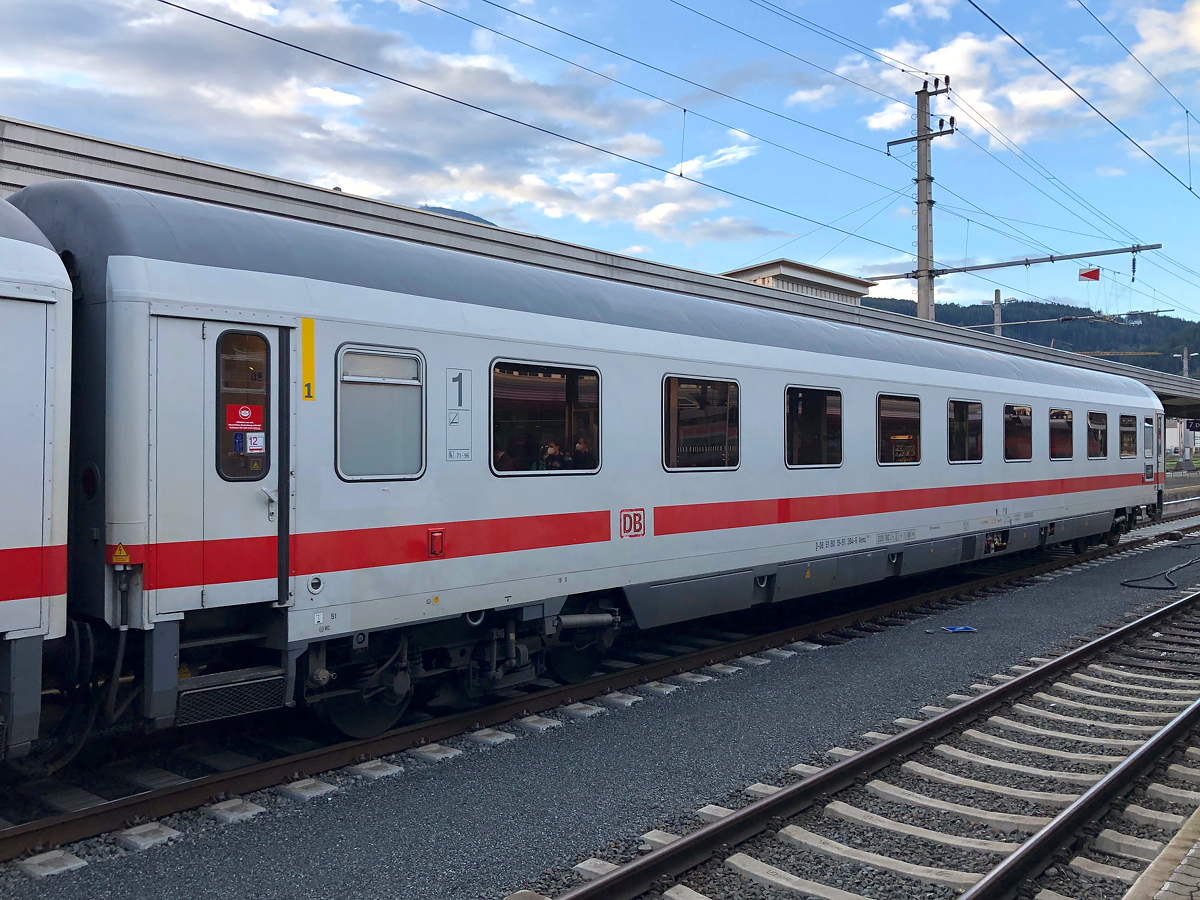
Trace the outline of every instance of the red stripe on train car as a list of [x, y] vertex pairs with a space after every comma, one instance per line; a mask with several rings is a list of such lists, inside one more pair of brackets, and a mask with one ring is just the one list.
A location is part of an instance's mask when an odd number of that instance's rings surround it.
[[1141, 473], [1130, 475], [1109, 475], [1008, 483], [933, 488], [840, 495], [723, 502], [655, 507], [653, 525], [654, 535], [659, 536], [857, 516], [1092, 491], [1144, 485]]
[[430, 531], [442, 531], [443, 537], [440, 560], [611, 541], [611, 513], [607, 510], [588, 512], [401, 526], [358, 530], [296, 534], [292, 536], [292, 573], [297, 575], [414, 563], [430, 559]]
[[67, 575], [67, 549], [65, 545], [54, 546], [0, 549], [0, 571], [4, 575], [0, 580], [0, 602], [36, 597], [61, 595], [66, 593]]
[[[442, 531], [442, 559], [458, 558], [599, 542], [611, 540], [611, 512], [601, 511], [326, 532], [291, 535], [292, 574], [296, 575], [396, 565], [430, 560], [429, 531]], [[275, 578], [277, 573], [277, 538], [265, 537], [123, 546], [131, 562], [144, 564], [143, 582], [146, 589], [162, 589]], [[110, 560], [117, 545], [107, 547]]]
[[[277, 540], [275, 536], [137, 545], [123, 545], [131, 564], [143, 564], [143, 584], [146, 589], [163, 589], [276, 578], [278, 573]], [[107, 549], [110, 561], [117, 545], [109, 545]]]

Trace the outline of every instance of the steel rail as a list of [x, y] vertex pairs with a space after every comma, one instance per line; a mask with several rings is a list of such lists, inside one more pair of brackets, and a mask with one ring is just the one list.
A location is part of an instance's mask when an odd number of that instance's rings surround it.
[[633, 900], [665, 878], [672, 878], [708, 861], [713, 855], [752, 838], [773, 825], [804, 810], [823, 797], [846, 788], [860, 778], [885, 767], [1003, 703], [1020, 696], [1041, 683], [1122, 642], [1159, 621], [1170, 617], [1200, 599], [1200, 590], [1136, 620], [940, 714], [802, 780], [626, 864], [609, 873], [557, 896], [556, 900]]
[[1027, 880], [1039, 875], [1059, 849], [1076, 837], [1082, 828], [1105, 812], [1111, 804], [1130, 789], [1138, 778], [1156, 765], [1175, 743], [1189, 733], [1200, 719], [1200, 698], [1160, 731], [1060, 813], [1048, 824], [1021, 844], [1019, 848], [958, 898], [958, 900], [1009, 900]]
[[83, 840], [133, 824], [201, 806], [220, 795], [244, 793], [274, 787], [300, 775], [313, 774], [345, 766], [366, 758], [392, 754], [479, 728], [501, 724], [517, 716], [546, 711], [571, 702], [705, 665], [730, 659], [932, 603], [1144, 546], [1159, 538], [1147, 537], [1081, 554], [989, 576], [795, 626], [594, 678], [582, 683], [554, 688], [488, 706], [396, 729], [374, 738], [349, 741], [188, 781], [181, 785], [132, 795], [83, 810], [50, 816], [0, 831], [0, 861], [13, 859], [32, 850]]

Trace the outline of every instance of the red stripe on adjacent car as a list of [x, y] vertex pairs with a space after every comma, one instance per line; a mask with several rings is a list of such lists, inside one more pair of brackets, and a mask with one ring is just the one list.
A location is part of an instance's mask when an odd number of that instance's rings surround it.
[[658, 536], [858, 516], [1085, 492], [1143, 485], [1143, 475], [1139, 473], [1130, 475], [1109, 475], [995, 484], [975, 485], [839, 495], [709, 503], [656, 507], [654, 511], [653, 533]]
[[297, 534], [292, 536], [292, 573], [297, 575], [404, 564], [430, 560], [430, 533], [441, 531], [440, 559], [451, 559], [535, 549], [562, 547], [611, 540], [611, 513], [607, 510], [588, 512], [402, 526], [357, 530]]
[[0, 602], [36, 597], [61, 595], [66, 593], [67, 575], [67, 549], [65, 545], [52, 546], [0, 549]]

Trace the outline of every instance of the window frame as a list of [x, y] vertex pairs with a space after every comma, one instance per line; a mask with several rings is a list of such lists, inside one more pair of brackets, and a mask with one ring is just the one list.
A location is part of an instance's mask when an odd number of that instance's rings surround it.
[[[1031, 463], [1034, 458], [1034, 422], [1035, 414], [1033, 402], [1005, 402], [1001, 404], [1002, 426], [1002, 442], [1003, 450], [1002, 455], [1005, 463]], [[1028, 408], [1030, 412], [1029, 419], [1030, 456], [1026, 458], [1008, 458], [1007, 453], [1007, 411], [1008, 407], [1021, 407]]]
[[[1143, 453], [1143, 458], [1148, 459], [1155, 459], [1155, 442], [1154, 438], [1156, 433], [1154, 416], [1148, 416], [1142, 415], [1142, 433], [1144, 446]], [[1150, 429], [1149, 441], [1145, 440], [1147, 427]]]
[[[1124, 414], [1118, 413], [1118, 459], [1135, 459], [1139, 458], [1139, 444], [1140, 440], [1139, 433], [1144, 426], [1139, 420], [1138, 414]], [[1122, 419], [1133, 419], [1133, 424], [1132, 428], [1134, 439], [1133, 453], [1129, 454], [1125, 454], [1122, 450], [1121, 444], [1122, 424]]]
[[[986, 454], [985, 436], [986, 432], [986, 416], [984, 410], [985, 405], [982, 400], [953, 397], [948, 397], [946, 402], [947, 412], [947, 429], [946, 454], [948, 465], [982, 465]], [[980, 408], [980, 459], [974, 459], [954, 460], [950, 458], [950, 439], [949, 412], [951, 403], [959, 403], [978, 404]], [[894, 463], [892, 465], [903, 465]]]
[[[1074, 460], [1074, 409], [1069, 409], [1061, 407], [1050, 407], [1047, 414], [1048, 432], [1048, 459], [1052, 462], [1069, 462]], [[1054, 445], [1053, 436], [1053, 430], [1050, 424], [1053, 420], [1051, 415], [1055, 412], [1068, 412], [1071, 416], [1071, 452], [1070, 456], [1062, 457], [1053, 455], [1053, 449]], [[1085, 427], [1085, 443], [1086, 441], [1086, 425]]]
[[[876, 395], [875, 411], [876, 435], [876, 462], [879, 467], [910, 467], [922, 465], [924, 445], [922, 399], [919, 395], [910, 395], [880, 391]], [[918, 422], [921, 430], [918, 436], [919, 458], [914, 462], [884, 462], [880, 460], [882, 436], [881, 432], [880, 399], [885, 396], [901, 399], [916, 400], [918, 404]]]
[[[245, 328], [226, 328], [219, 333], [213, 345], [215, 352], [215, 376], [216, 388], [215, 417], [216, 431], [214, 445], [214, 467], [221, 480], [230, 483], [253, 483], [263, 480], [271, 472], [275, 438], [272, 369], [272, 348], [271, 339], [266, 332]], [[227, 476], [222, 469], [221, 462], [222, 455], [221, 442], [224, 425], [222, 395], [222, 383], [221, 342], [229, 334], [257, 337], [263, 340], [266, 352], [263, 423], [267, 446], [264, 456], [265, 465], [261, 473], [254, 477], [243, 478]]]
[[[1109, 415], [1107, 411], [1088, 409], [1085, 414], [1085, 452], [1088, 460], [1107, 460], [1109, 457], [1108, 449], [1109, 432], [1108, 421]], [[1090, 452], [1090, 415], [1100, 415], [1105, 417], [1105, 431], [1104, 454], [1100, 456], [1093, 456]]]
[[[784, 396], [784, 410], [783, 457], [786, 468], [791, 470], [806, 469], [832, 469], [841, 468], [845, 461], [845, 427], [846, 415], [845, 396], [843, 391], [830, 387], [823, 387], [790, 383], [785, 385]], [[815, 390], [838, 394], [841, 405], [842, 430], [839, 442], [840, 462], [836, 464], [830, 463], [804, 464], [793, 465], [788, 462], [788, 439], [789, 429], [788, 414], [790, 410], [788, 392], [793, 389], [806, 390]], [[740, 444], [740, 420], [739, 423], [739, 466], [741, 461]], [[741, 388], [739, 384], [739, 411], [741, 400]], [[665, 460], [665, 434], [664, 436], [664, 462]], [[677, 469], [671, 471], [682, 471]]]
[[[488, 466], [493, 475], [500, 478], [519, 477], [539, 477], [594, 476], [602, 470], [604, 441], [603, 434], [603, 376], [599, 366], [580, 363], [499, 356], [489, 361], [487, 373], [488, 407]], [[573, 369], [594, 372], [597, 377], [597, 445], [594, 449], [598, 464], [594, 469], [584, 470], [573, 469], [500, 471], [495, 468], [495, 392], [494, 379], [496, 365], [505, 363], [563, 369]]]
[[[338, 346], [334, 356], [334, 472], [340, 480], [347, 483], [404, 481], [414, 481], [423, 477], [428, 467], [428, 427], [429, 417], [428, 390], [429, 372], [425, 356], [416, 349], [358, 342], [345, 342]], [[345, 475], [341, 469], [342, 421], [341, 414], [344, 355], [355, 352], [379, 356], [391, 356], [418, 360], [422, 407], [421, 426], [421, 466], [417, 473], [406, 475]], [[352, 383], [387, 383], [359, 377], [351, 376]]]
[[[743, 459], [741, 448], [741, 441], [744, 418], [743, 413], [743, 389], [739, 380], [731, 377], [694, 375], [668, 371], [663, 375], [660, 384], [659, 408], [665, 416], [660, 421], [660, 461], [664, 471], [671, 473], [710, 472], [734, 472], [740, 470]], [[736, 385], [738, 390], [738, 463], [734, 466], [706, 467], [668, 467], [666, 453], [667, 449], [666, 410], [666, 381], [671, 378], [675, 378], [696, 381], [723, 382]], [[786, 433], [785, 436], [785, 461], [786, 459]]]

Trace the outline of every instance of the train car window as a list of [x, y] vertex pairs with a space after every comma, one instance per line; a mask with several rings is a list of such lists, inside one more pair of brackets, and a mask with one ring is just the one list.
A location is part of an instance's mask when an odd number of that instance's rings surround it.
[[1032, 407], [1025, 405], [1005, 404], [1004, 409], [1004, 456], [1006, 461], [1028, 461], [1032, 459]]
[[421, 359], [405, 352], [346, 348], [341, 352], [337, 404], [336, 455], [338, 474], [346, 480], [393, 480], [419, 477], [424, 467], [424, 391]]
[[1072, 410], [1050, 409], [1049, 417], [1050, 459], [1054, 460], [1071, 459], [1073, 455], [1073, 414]]
[[222, 478], [232, 481], [254, 481], [265, 477], [270, 467], [269, 440], [270, 436], [269, 369], [268, 343], [262, 334], [228, 331], [220, 335], [217, 344], [218, 401], [216, 405], [217, 425], [217, 470]]
[[1121, 458], [1135, 458], [1137, 454], [1137, 417], [1130, 415], [1120, 415], [1119, 420], [1119, 453]]
[[1155, 433], [1153, 417], [1145, 417], [1143, 424], [1143, 435], [1144, 457], [1151, 460], [1154, 456]]
[[496, 362], [492, 373], [492, 463], [495, 474], [577, 474], [597, 471], [600, 466], [600, 374], [595, 370], [512, 362]]
[[1108, 456], [1107, 444], [1107, 413], [1088, 412], [1087, 449], [1089, 459], [1102, 459]]
[[664, 381], [664, 465], [668, 470], [683, 469], [735, 469], [739, 463], [739, 385], [735, 382], [702, 380], [694, 378], [668, 376]]
[[916, 397], [884, 395], [878, 395], [878, 462], [885, 465], [896, 464], [918, 464], [921, 458], [921, 434], [920, 399]]
[[950, 462], [980, 462], [983, 457], [983, 407], [981, 402], [971, 401], [949, 400], [948, 405], [948, 457]]
[[842, 459], [842, 394], [836, 391], [796, 387], [787, 387], [786, 433], [786, 463], [789, 467], [841, 465]]

